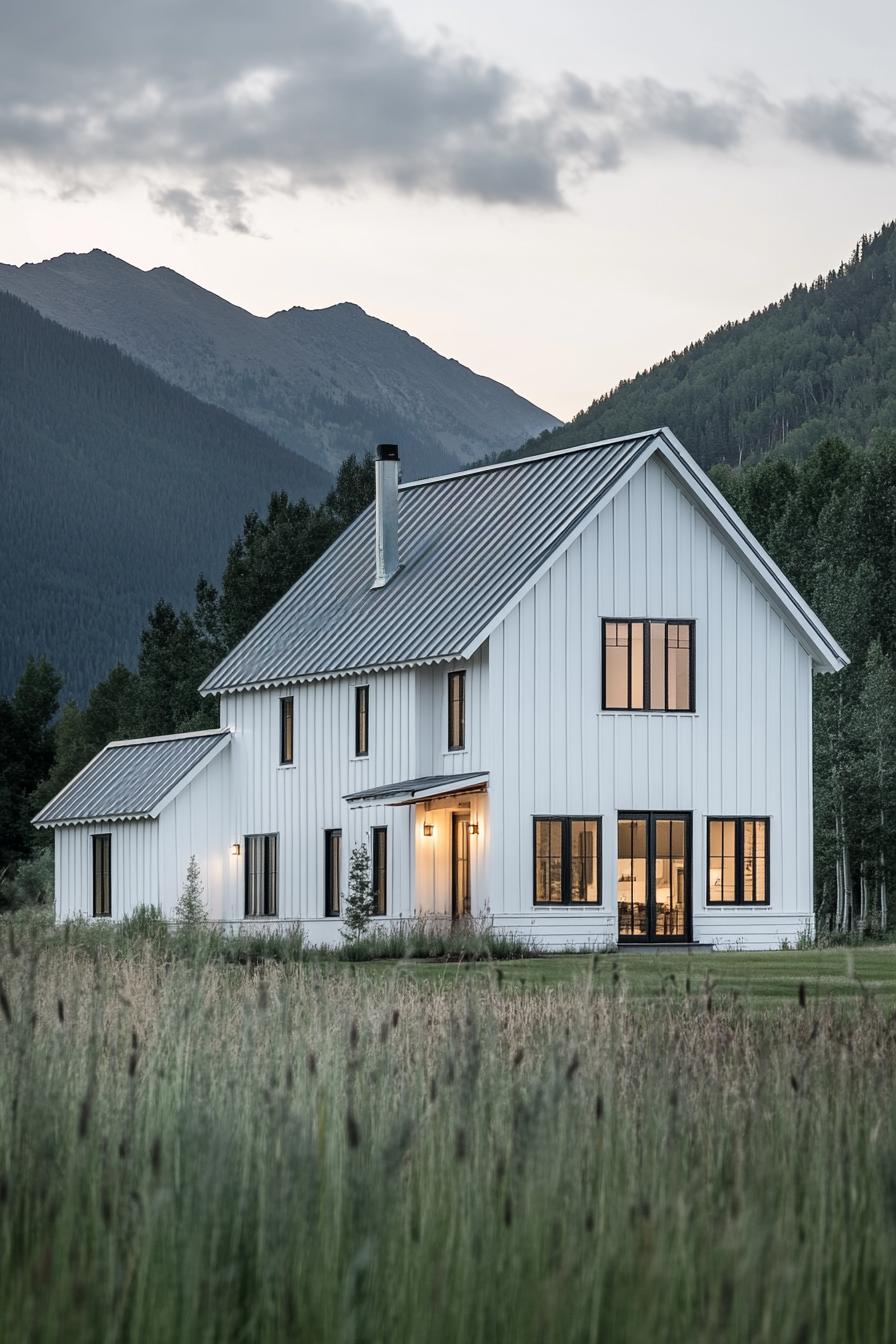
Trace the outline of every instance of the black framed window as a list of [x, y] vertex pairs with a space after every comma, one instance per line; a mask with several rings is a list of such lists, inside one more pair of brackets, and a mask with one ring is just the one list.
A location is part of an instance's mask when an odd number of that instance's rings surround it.
[[325, 917], [339, 916], [341, 907], [340, 894], [342, 842], [342, 829], [330, 829], [325, 831]]
[[707, 900], [709, 904], [741, 904], [745, 905], [770, 904], [768, 846], [769, 818], [728, 817], [707, 819]]
[[111, 833], [93, 834], [92, 843], [93, 913], [94, 917], [111, 917]]
[[466, 675], [465, 671], [453, 671], [448, 674], [448, 750], [463, 750], [465, 745], [465, 685]]
[[361, 757], [369, 755], [369, 685], [355, 687], [355, 755]]
[[576, 905], [601, 903], [600, 876], [601, 848], [601, 818], [569, 817], [534, 817], [534, 904], [561, 904]]
[[387, 909], [387, 888], [388, 866], [387, 856], [388, 842], [388, 832], [386, 827], [374, 827], [371, 832], [372, 856], [371, 889], [375, 915], [384, 916]]
[[647, 710], [653, 712], [694, 712], [694, 680], [695, 622], [691, 620], [676, 621], [660, 620], [605, 620], [603, 624], [603, 709], [608, 710]]
[[284, 765], [292, 765], [294, 761], [294, 697], [290, 696], [280, 698], [280, 762]]
[[245, 836], [245, 917], [250, 918], [277, 916], [278, 911], [278, 834], [259, 834]]

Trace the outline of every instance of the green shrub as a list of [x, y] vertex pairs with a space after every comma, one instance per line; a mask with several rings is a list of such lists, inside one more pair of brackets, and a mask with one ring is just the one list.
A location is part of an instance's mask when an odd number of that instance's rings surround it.
[[33, 858], [20, 861], [0, 882], [0, 911], [13, 911], [25, 908], [52, 908], [54, 904], [54, 850], [52, 846], [41, 849]]
[[116, 930], [124, 941], [128, 941], [145, 939], [157, 944], [167, 941], [169, 935], [168, 924], [158, 907], [144, 904], [139, 906], [130, 914], [125, 916]]

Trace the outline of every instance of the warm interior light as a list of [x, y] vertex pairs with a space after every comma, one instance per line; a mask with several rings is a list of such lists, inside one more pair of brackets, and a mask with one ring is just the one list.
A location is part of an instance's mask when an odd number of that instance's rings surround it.
[[434, 830], [433, 824], [428, 822], [424, 822], [423, 827], [423, 833], [425, 837], [432, 837]]
[[239, 856], [241, 851], [240, 843], [236, 842], [231, 845], [231, 854], [234, 856]]
[[468, 830], [469, 834], [474, 835], [478, 835], [479, 831], [478, 823], [468, 823]]

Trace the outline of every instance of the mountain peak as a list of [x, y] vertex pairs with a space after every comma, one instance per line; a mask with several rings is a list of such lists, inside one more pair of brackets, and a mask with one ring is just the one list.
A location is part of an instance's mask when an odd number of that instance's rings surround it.
[[0, 267], [0, 285], [51, 318], [86, 335], [104, 338], [185, 390], [236, 415], [333, 473], [350, 453], [361, 455], [386, 436], [402, 442], [406, 476], [438, 474], [518, 445], [557, 421], [506, 387], [444, 357], [407, 332], [367, 313], [359, 304], [347, 300], [318, 310], [295, 306], [262, 319], [166, 266], [143, 270], [97, 249], [22, 268]]

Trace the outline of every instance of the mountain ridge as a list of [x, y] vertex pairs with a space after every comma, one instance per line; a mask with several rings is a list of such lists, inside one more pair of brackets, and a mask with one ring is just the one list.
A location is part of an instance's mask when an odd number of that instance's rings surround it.
[[560, 422], [503, 385], [437, 352], [411, 333], [370, 314], [349, 299], [317, 310], [295, 305], [260, 318], [166, 266], [143, 270], [99, 249], [16, 266], [0, 265], [0, 285], [48, 317], [85, 335], [103, 338], [195, 396], [231, 412], [333, 473], [347, 454], [368, 451], [380, 438], [401, 442], [405, 474], [410, 477], [459, 468], [486, 455], [515, 447], [522, 439]]
[[324, 471], [241, 420], [172, 385], [107, 342], [83, 336], [48, 319], [12, 295], [0, 291], [0, 467], [5, 488], [0, 493], [0, 603], [6, 619], [0, 657], [0, 692], [11, 689], [30, 655], [47, 656], [66, 677], [66, 693], [81, 697], [118, 661], [134, 662], [141, 628], [151, 607], [162, 597], [179, 607], [192, 607], [195, 582], [200, 572], [217, 583], [230, 545], [250, 510], [264, 511], [274, 490], [319, 501], [333, 482]]

